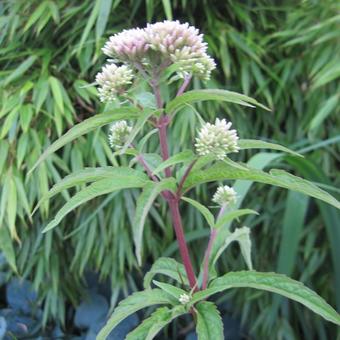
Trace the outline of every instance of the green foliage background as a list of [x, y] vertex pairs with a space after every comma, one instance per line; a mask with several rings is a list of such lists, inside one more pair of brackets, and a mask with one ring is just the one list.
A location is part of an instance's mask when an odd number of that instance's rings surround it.
[[[197, 107], [207, 121], [216, 115], [228, 117], [243, 138], [258, 138], [278, 142], [304, 154], [305, 159], [268, 155], [252, 160], [257, 167], [267, 166], [264, 160], [318, 183], [339, 199], [339, 185], [340, 139], [339, 90], [340, 62], [339, 43], [340, 7], [337, 1], [244, 1], [170, 0], [22, 1], [2, 1], [0, 9], [0, 246], [10, 265], [6, 275], [17, 275], [32, 280], [44, 304], [44, 321], [50, 318], [65, 321], [65, 302], [77, 304], [81, 298], [84, 283], [83, 274], [86, 269], [94, 269], [103, 278], [111, 278], [113, 291], [112, 304], [120, 292], [138, 288], [142, 274], [137, 265], [132, 244], [130, 223], [135, 204], [135, 192], [125, 192], [94, 200], [67, 218], [52, 232], [41, 234], [41, 230], [69, 196], [68, 192], [42, 205], [32, 218], [30, 212], [52, 184], [69, 173], [87, 166], [118, 164], [108, 146], [104, 128], [67, 146], [51, 157], [30, 176], [26, 174], [44, 149], [75, 123], [103, 110], [93, 87], [88, 87], [105, 60], [100, 48], [109, 36], [125, 28], [144, 26], [147, 22], [173, 18], [189, 22], [202, 30], [219, 67], [208, 86], [238, 91], [251, 96], [273, 109], [270, 113], [260, 109], [253, 110], [224, 104], [208, 103]], [[340, 310], [340, 268], [337, 262], [340, 257], [340, 215], [334, 208], [295, 193], [256, 184], [251, 189], [243, 205], [262, 213], [257, 217], [249, 217], [242, 222], [252, 228], [254, 268], [263, 271], [279, 271], [304, 282]], [[232, 301], [231, 313], [239, 316], [254, 336], [267, 338], [273, 334], [282, 339], [312, 338], [325, 339], [335, 338], [336, 328], [296, 304], [262, 293], [247, 290], [240, 293], [232, 292], [220, 300]], [[164, 205], [160, 200], [158, 209], [153, 209], [145, 230], [144, 262], [149, 262], [161, 255], [177, 254], [173, 234]], [[197, 264], [201, 260], [208, 233], [201, 216], [189, 207], [183, 212], [187, 235]], [[191, 108], [178, 115], [171, 132], [171, 146], [174, 151], [192, 145], [197, 121]], [[236, 247], [225, 254], [220, 265], [221, 272], [243, 268], [243, 264]], [[204, 203], [209, 204], [213, 186], [201, 186], [196, 193]], [[151, 139], [149, 147], [156, 150], [158, 141]], [[194, 82], [193, 88], [204, 87], [202, 83]]]

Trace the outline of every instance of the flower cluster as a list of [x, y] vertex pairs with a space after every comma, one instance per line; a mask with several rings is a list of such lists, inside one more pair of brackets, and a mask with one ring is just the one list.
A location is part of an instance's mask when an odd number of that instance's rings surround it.
[[184, 293], [180, 295], [179, 298], [179, 302], [184, 305], [190, 302], [190, 296], [187, 294]]
[[103, 67], [101, 72], [96, 75], [96, 82], [99, 86], [98, 90], [101, 102], [106, 102], [115, 101], [117, 94], [119, 94], [124, 90], [126, 85], [132, 84], [133, 72], [127, 65], [117, 66], [114, 64], [108, 64]]
[[231, 130], [230, 128], [232, 124], [231, 121], [227, 123], [225, 119], [221, 120], [217, 118], [214, 124], [209, 123], [205, 123], [199, 132], [197, 137], [195, 146], [197, 153], [201, 156], [213, 154], [219, 161], [225, 159], [227, 153], [238, 152], [239, 148], [237, 142], [238, 142], [238, 138], [236, 130]]
[[127, 139], [130, 134], [132, 130], [132, 127], [128, 125], [126, 121], [125, 120], [121, 120], [112, 124], [109, 131], [109, 142], [111, 147], [114, 148], [119, 149], [124, 146], [125, 142], [126, 143]]
[[204, 80], [208, 80], [212, 71], [216, 66], [214, 61], [207, 53], [207, 45], [203, 40], [203, 35], [199, 33], [198, 29], [186, 23], [182, 24], [178, 21], [167, 21], [152, 24], [148, 24], [144, 29], [138, 28], [125, 30], [110, 37], [101, 50], [109, 57], [112, 58], [111, 62], [120, 63], [124, 65], [119, 67], [112, 63], [104, 67], [101, 73], [97, 74], [96, 81], [99, 86], [99, 92], [101, 101], [111, 101], [115, 99], [117, 94], [122, 87], [131, 83], [133, 77], [132, 72], [133, 69], [144, 72], [144, 74], [152, 74], [154, 70], [158, 72], [171, 65], [174, 64], [178, 76], [183, 78], [187, 76], [196, 76]]
[[227, 186], [222, 186], [218, 187], [218, 188], [212, 199], [212, 201], [216, 203], [221, 206], [224, 206], [236, 203], [237, 197], [236, 193], [234, 189], [226, 185]]

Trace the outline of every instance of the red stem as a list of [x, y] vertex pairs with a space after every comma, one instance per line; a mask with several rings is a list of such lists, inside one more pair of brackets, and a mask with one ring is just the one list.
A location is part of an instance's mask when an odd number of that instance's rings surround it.
[[185, 77], [183, 82], [176, 95], [176, 97], [182, 95], [186, 89], [189, 84], [191, 80], [192, 76], [190, 75]]
[[210, 232], [210, 237], [206, 251], [205, 250], [204, 261], [203, 275], [202, 284], [202, 290], [206, 289], [207, 288], [209, 269], [209, 264], [210, 256], [212, 248], [213, 243], [217, 235], [217, 229], [212, 229], [211, 234]]
[[182, 189], [185, 182], [185, 181], [190, 173], [190, 172], [195, 164], [197, 160], [196, 158], [195, 160], [191, 162], [191, 163], [186, 170], [183, 176], [182, 177], [177, 190], [177, 195], [180, 197], [182, 194]]
[[173, 198], [168, 200], [173, 222], [173, 226], [175, 231], [183, 264], [185, 268], [189, 283], [191, 288], [196, 288], [196, 279], [189, 253], [184, 234], [179, 209], [179, 203], [177, 198]]
[[[169, 124], [170, 120], [168, 116], [164, 115], [160, 117], [158, 125], [159, 136], [161, 151], [162, 156], [163, 160], [167, 160], [169, 157], [169, 151], [167, 139], [167, 125]], [[171, 169], [172, 168], [168, 167], [165, 169], [165, 173], [166, 177], [171, 177]]]

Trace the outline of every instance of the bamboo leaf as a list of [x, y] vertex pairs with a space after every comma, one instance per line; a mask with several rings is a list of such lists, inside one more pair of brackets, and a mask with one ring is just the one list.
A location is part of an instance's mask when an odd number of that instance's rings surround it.
[[231, 272], [213, 280], [207, 289], [203, 291], [195, 293], [191, 301], [192, 305], [197, 302], [202, 300], [214, 294], [233, 288], [253, 288], [267, 291], [279, 294], [300, 303], [325, 319], [338, 325], [340, 325], [340, 316], [326, 301], [313, 291], [302, 284], [281, 274], [250, 271], [240, 271], [238, 272]]
[[3, 225], [1, 225], [0, 228], [0, 248], [4, 255], [8, 263], [12, 269], [15, 273], [18, 273], [16, 265], [16, 262], [15, 253], [11, 238], [7, 228]]

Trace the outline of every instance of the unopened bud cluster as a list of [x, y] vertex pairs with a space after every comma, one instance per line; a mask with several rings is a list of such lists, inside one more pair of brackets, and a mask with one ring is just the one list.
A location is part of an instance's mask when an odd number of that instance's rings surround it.
[[212, 199], [213, 203], [214, 202], [221, 206], [225, 206], [233, 204], [235, 204], [237, 200], [237, 196], [236, 193], [234, 189], [226, 185], [226, 186], [219, 186]]
[[184, 305], [190, 302], [190, 296], [187, 294], [184, 293], [180, 295], [179, 298], [179, 302]]
[[[204, 80], [208, 80], [212, 71], [216, 66], [214, 61], [207, 53], [207, 45], [203, 40], [203, 35], [199, 33], [198, 29], [186, 23], [182, 24], [178, 21], [166, 21], [150, 24], [144, 29], [137, 28], [123, 31], [112, 36], [108, 40], [102, 50], [108, 57], [112, 58], [111, 62], [124, 65], [119, 67], [112, 63], [107, 65], [97, 76], [96, 81], [99, 86], [100, 97], [102, 101], [112, 101], [126, 85], [131, 84], [134, 71], [141, 71], [148, 75], [155, 71], [161, 71], [167, 67], [174, 64], [177, 75], [181, 77], [190, 76], [196, 76]], [[114, 75], [123, 67], [120, 72], [119, 77]]]
[[132, 127], [128, 125], [126, 121], [122, 120], [114, 123], [110, 126], [109, 135], [109, 142], [111, 147], [115, 149], [119, 149], [123, 147], [127, 141], [128, 137], [132, 131]]
[[226, 158], [226, 154], [233, 152], [238, 152], [239, 149], [238, 144], [238, 138], [236, 130], [230, 130], [232, 123], [228, 122], [224, 119], [221, 120], [217, 118], [215, 124], [207, 123], [204, 124], [198, 134], [196, 141], [195, 147], [198, 155], [202, 156], [209, 155], [214, 155], [218, 160], [222, 160]]

